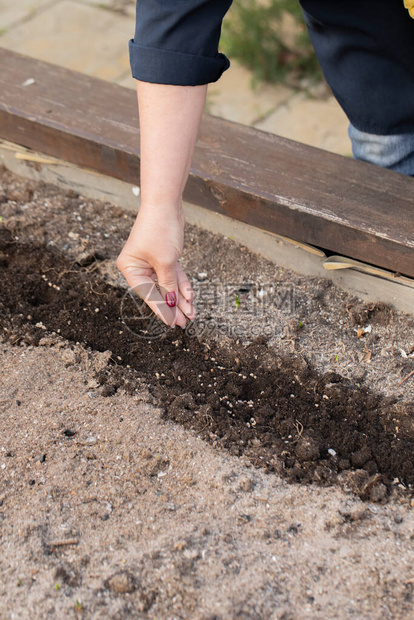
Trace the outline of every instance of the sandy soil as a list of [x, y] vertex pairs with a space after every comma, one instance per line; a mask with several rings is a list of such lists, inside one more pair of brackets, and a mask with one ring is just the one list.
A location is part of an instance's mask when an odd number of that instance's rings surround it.
[[[328, 283], [278, 269], [229, 240], [189, 228], [184, 262], [199, 291], [200, 322], [178, 336], [157, 334], [151, 324], [131, 331], [131, 315], [115, 317], [111, 295], [121, 316], [122, 289], [113, 261], [131, 225], [131, 216], [116, 208], [20, 180], [3, 170], [0, 194], [2, 296], [0, 303], [2, 381], [0, 387], [1, 458], [0, 517], [0, 618], [189, 618], [193, 619], [412, 618], [414, 586], [414, 529], [410, 448], [413, 444], [413, 380], [397, 385], [413, 370], [413, 318], [380, 305], [363, 304]], [[336, 403], [351, 402], [350, 415], [356, 410], [359, 396], [358, 423], [343, 445], [328, 445], [334, 425], [320, 426], [321, 416], [305, 415], [306, 407], [319, 405], [333, 423]], [[275, 406], [274, 392], [284, 405], [283, 415], [270, 423], [265, 409], [254, 423], [245, 417], [251, 395], [255, 414], [265, 407], [254, 387], [265, 377], [271, 382], [268, 402]], [[214, 387], [195, 390], [190, 380], [190, 365], [206, 373], [213, 361], [220, 407], [213, 404]], [[286, 404], [290, 394], [276, 391], [276, 377], [298, 382], [289, 388], [298, 403], [296, 434], [285, 422], [294, 419]], [[238, 389], [245, 368], [253, 369], [247, 395]], [[369, 442], [369, 433], [376, 433], [385, 461]], [[118, 318], [125, 327], [117, 339], [110, 327]], [[257, 324], [267, 338], [255, 341]], [[219, 294], [206, 296], [207, 281]], [[338, 418], [335, 425], [346, 430], [346, 419]], [[13, 273], [14, 289], [5, 286]], [[314, 393], [308, 401], [301, 388]]]

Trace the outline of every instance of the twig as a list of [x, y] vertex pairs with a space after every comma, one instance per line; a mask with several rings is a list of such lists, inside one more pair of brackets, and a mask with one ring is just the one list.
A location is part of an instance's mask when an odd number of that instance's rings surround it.
[[196, 429], [199, 434], [209, 427], [209, 425], [213, 423], [213, 419], [211, 415], [205, 414], [203, 417], [205, 422], [205, 420], [207, 420], [205, 426], [201, 429]]
[[412, 376], [414, 375], [414, 370], [412, 371], [403, 379], [396, 385], [399, 386], [400, 386], [407, 380]]
[[94, 260], [91, 264], [85, 267], [84, 268], [86, 273], [91, 273], [97, 269], [99, 265], [99, 262], [96, 260]]
[[94, 290], [92, 285], [89, 281], [89, 284], [91, 291], [95, 294], [99, 296], [104, 296], [108, 297], [108, 294], [106, 293], [101, 293], [97, 291]]
[[10, 344], [13, 345], [14, 345], [22, 340], [23, 336], [16, 335], [10, 340]]
[[294, 444], [298, 442], [302, 435], [304, 428], [302, 424], [302, 423], [297, 420], [296, 421], [294, 425], [298, 434], [298, 437], [293, 441], [290, 443]]
[[49, 547], [59, 547], [71, 545], [75, 545], [79, 544], [79, 539], [64, 539], [60, 540], [52, 541], [48, 543], [47, 543]]
[[55, 164], [60, 163], [56, 160], [54, 160], [38, 156], [34, 154], [31, 154], [26, 152], [16, 151], [15, 154], [15, 158], [21, 160], [25, 160], [39, 163], [48, 164]]

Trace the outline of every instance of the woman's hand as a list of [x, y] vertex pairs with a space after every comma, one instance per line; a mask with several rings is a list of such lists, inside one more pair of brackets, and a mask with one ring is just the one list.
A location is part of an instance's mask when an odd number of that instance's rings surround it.
[[[131, 289], [140, 296], [163, 322], [172, 327], [177, 325], [185, 329], [186, 319], [193, 320], [197, 314], [193, 305], [194, 292], [179, 262], [183, 248], [185, 218], [181, 203], [177, 206], [154, 206], [142, 203], [139, 213], [126, 243], [117, 260], [117, 266], [125, 278]], [[175, 294], [176, 305], [171, 307], [174, 298], [171, 293]], [[169, 306], [166, 301], [166, 296], [170, 292], [168, 298]]]
[[141, 207], [129, 237], [117, 261], [117, 265], [129, 285], [167, 325], [185, 327], [187, 318], [193, 320], [196, 314], [193, 304], [194, 294], [186, 276], [179, 263], [183, 248], [184, 228], [184, 213], [182, 207], [182, 195], [187, 180], [199, 126], [205, 102], [207, 85], [191, 86], [178, 86], [137, 81], [140, 128], [140, 171]]

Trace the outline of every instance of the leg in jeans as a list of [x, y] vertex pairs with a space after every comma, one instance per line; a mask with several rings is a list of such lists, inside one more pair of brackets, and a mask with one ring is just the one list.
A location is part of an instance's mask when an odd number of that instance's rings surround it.
[[414, 176], [414, 133], [399, 134], [393, 135], [378, 135], [360, 131], [350, 124], [348, 133], [352, 143], [352, 148], [354, 157], [359, 160], [372, 163], [404, 174]]
[[326, 79], [338, 101], [347, 115], [351, 123], [349, 131], [355, 158], [363, 160], [407, 174], [414, 174], [414, 24], [402, 2], [387, 0], [375, 4], [366, 0], [300, 0], [310, 36]]

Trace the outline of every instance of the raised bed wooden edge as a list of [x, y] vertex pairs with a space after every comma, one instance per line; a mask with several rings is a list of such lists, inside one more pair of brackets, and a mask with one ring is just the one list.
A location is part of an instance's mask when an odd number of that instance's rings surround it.
[[[414, 180], [406, 176], [336, 155], [248, 127], [205, 114], [202, 124], [184, 197], [188, 201], [260, 228], [414, 278]], [[126, 181], [139, 184], [139, 124], [136, 95], [132, 90], [5, 50], [0, 48], [0, 137], [36, 150]]]

